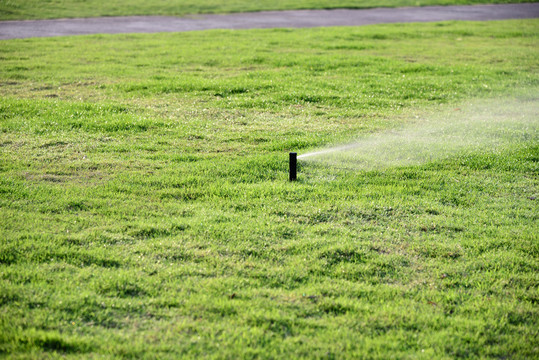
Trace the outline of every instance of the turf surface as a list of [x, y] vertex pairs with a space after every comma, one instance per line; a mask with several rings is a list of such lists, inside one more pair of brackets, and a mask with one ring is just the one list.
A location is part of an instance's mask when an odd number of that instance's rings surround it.
[[530, 128], [529, 138], [490, 152], [468, 153], [420, 165], [364, 171], [303, 164], [296, 183], [287, 182], [287, 153], [350, 141], [366, 133], [383, 131], [475, 98], [511, 97], [533, 106], [537, 103], [538, 69], [538, 20], [472, 23], [454, 22], [324, 29], [217, 31], [171, 34], [99, 36], [2, 41], [0, 49], [0, 234], [0, 354], [12, 358], [255, 358], [533, 358], [538, 356], [538, 261], [537, 209], [539, 148], [536, 126]]
[[84, 1], [76, 0], [5, 0], [0, 2], [0, 20], [39, 19], [85, 17], [137, 15], [173, 15], [178, 16], [195, 14], [245, 12], [273, 10], [321, 9], [344, 8], [362, 8], [416, 6], [441, 5], [456, 5], [516, 3], [535, 2], [535, 0], [342, 0], [338, 1], [318, 0], [260, 0], [256, 1], [248, 0], [155, 0], [151, 1], [145, 0], [88, 0]]

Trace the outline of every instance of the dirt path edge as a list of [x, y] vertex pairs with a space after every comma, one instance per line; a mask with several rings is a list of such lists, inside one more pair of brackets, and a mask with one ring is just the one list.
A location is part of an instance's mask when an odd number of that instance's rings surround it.
[[0, 21], [0, 39], [7, 39], [97, 34], [178, 32], [216, 29], [292, 28], [343, 26], [357, 26], [386, 23], [430, 22], [453, 20], [465, 20], [476, 21], [539, 18], [539, 3], [524, 3], [522, 4], [478, 5], [470, 6], [439, 6], [396, 8], [380, 8], [360, 10], [354, 9], [278, 11], [271, 11], [217, 15], [200, 15], [188, 17], [151, 16], [108, 17], [47, 20]]

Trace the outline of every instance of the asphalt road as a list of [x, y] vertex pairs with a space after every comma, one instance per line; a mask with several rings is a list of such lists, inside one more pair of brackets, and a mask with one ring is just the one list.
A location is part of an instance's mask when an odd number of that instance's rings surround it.
[[200, 15], [182, 18], [167, 16], [140, 16], [64, 19], [50, 20], [0, 21], [0, 39], [65, 36], [71, 35], [137, 33], [180, 32], [213, 29], [291, 28], [342, 26], [356, 26], [386, 23], [428, 22], [451, 20], [471, 20], [475, 21], [535, 18], [539, 17], [539, 3], [526, 3], [524, 4], [511, 4], [464, 6], [443, 6], [396, 8], [379, 8], [362, 10], [350, 9], [322, 10], [276, 11], [214, 15]]

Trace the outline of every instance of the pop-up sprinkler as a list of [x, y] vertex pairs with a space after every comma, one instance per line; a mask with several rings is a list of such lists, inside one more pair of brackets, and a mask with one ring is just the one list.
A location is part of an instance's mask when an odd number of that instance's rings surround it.
[[289, 180], [291, 181], [295, 181], [297, 177], [297, 153], [293, 152], [289, 153]]

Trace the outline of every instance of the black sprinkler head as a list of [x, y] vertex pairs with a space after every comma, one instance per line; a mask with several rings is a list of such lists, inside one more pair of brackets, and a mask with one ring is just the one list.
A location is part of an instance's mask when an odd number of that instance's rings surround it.
[[293, 152], [289, 153], [289, 180], [291, 181], [295, 181], [297, 177], [297, 153]]

